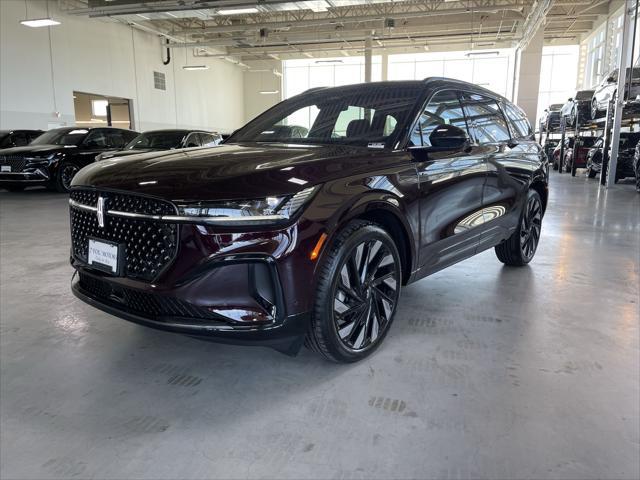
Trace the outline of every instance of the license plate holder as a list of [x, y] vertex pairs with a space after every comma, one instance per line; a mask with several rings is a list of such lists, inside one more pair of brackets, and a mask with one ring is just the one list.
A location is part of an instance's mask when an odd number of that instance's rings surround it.
[[125, 258], [124, 251], [124, 245], [111, 241], [93, 237], [88, 237], [88, 252], [87, 257], [88, 263], [91, 267], [116, 276], [122, 275], [124, 268], [124, 262]]

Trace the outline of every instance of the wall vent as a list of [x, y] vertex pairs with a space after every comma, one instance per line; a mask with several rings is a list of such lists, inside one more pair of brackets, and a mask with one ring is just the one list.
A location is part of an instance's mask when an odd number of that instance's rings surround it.
[[162, 90], [166, 90], [166, 79], [165, 74], [160, 72], [155, 71], [153, 72], [154, 82], [154, 88], [157, 89]]

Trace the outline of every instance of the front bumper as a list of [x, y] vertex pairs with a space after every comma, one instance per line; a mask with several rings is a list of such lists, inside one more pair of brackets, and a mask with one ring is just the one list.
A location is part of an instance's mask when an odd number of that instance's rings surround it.
[[0, 187], [5, 186], [18, 186], [16, 185], [24, 186], [45, 184], [49, 181], [49, 176], [41, 170], [35, 170], [37, 171], [25, 172], [4, 172], [0, 173]]
[[154, 286], [141, 284], [142, 288], [132, 287], [129, 282], [92, 270], [72, 259], [72, 264], [77, 271], [72, 281], [72, 291], [81, 300], [101, 310], [129, 321], [154, 328], [227, 343], [268, 346], [288, 354], [295, 354], [302, 345], [308, 326], [309, 315], [305, 312], [286, 316], [283, 292], [274, 260], [262, 255], [247, 255], [228, 259], [196, 278], [174, 287], [170, 292], [155, 292]]

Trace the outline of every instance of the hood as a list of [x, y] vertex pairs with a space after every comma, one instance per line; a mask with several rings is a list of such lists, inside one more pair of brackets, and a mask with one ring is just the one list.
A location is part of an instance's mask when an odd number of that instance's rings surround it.
[[364, 147], [269, 144], [229, 144], [208, 148], [155, 152], [121, 158], [109, 159], [94, 163], [81, 170], [73, 179], [72, 186], [87, 186], [136, 192], [156, 196], [174, 201], [223, 200], [255, 198], [277, 195], [293, 194], [305, 188], [320, 184], [330, 180], [356, 174], [365, 174], [377, 165], [382, 166], [389, 161], [389, 152]]
[[53, 145], [43, 144], [41, 145], [31, 145], [20, 147], [16, 147], [4, 149], [0, 149], [0, 155], [19, 155], [23, 156], [30, 155], [41, 157], [45, 157], [53, 153], [58, 153], [78, 148], [75, 146], [71, 146]]

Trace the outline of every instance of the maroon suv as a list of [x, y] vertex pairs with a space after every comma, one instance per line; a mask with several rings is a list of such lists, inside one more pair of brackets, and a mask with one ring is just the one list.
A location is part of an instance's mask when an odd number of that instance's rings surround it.
[[491, 91], [463, 82], [433, 77], [422, 81], [392, 82], [314, 89], [280, 103], [244, 126], [217, 148], [158, 152], [102, 161], [81, 170], [73, 181], [70, 202], [72, 247], [71, 262], [78, 273], [72, 288], [77, 297], [98, 308], [131, 321], [161, 329], [233, 343], [268, 345], [292, 355], [304, 344], [337, 362], [357, 361], [372, 352], [384, 339], [393, 320], [402, 286], [494, 246], [498, 259], [508, 265], [526, 265], [536, 252], [547, 196], [547, 163], [521, 110]]

